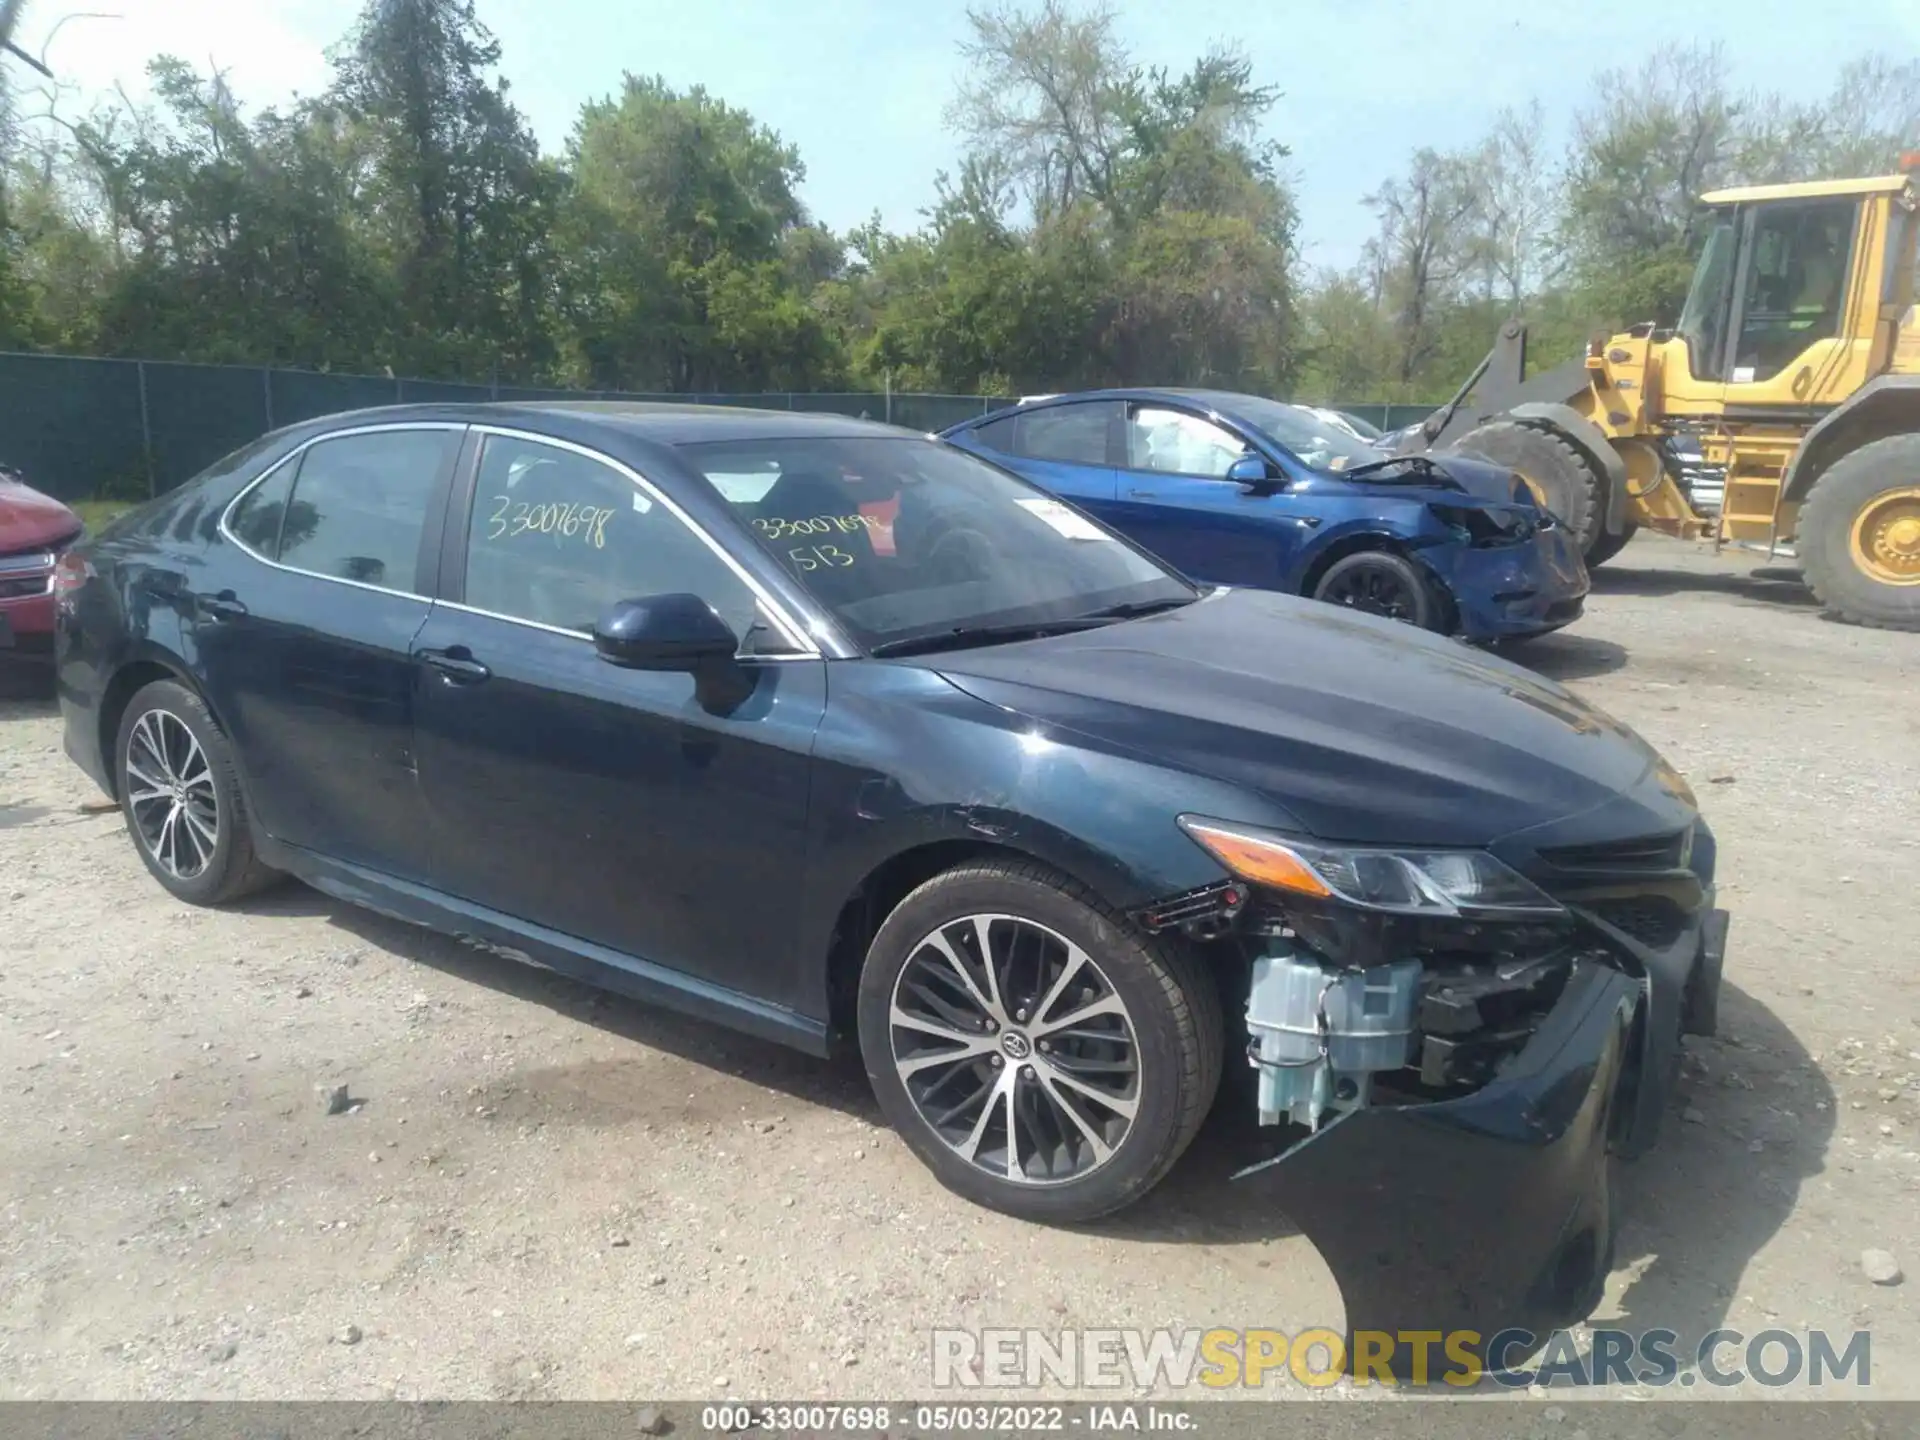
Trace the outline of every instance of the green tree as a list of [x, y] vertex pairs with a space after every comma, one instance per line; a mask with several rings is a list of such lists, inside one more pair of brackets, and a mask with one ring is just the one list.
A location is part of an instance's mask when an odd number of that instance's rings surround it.
[[[157, 109], [125, 127], [97, 118], [74, 132], [110, 217], [112, 260], [42, 192], [37, 222], [46, 290], [98, 283], [91, 326], [94, 344], [108, 353], [291, 364], [352, 365], [378, 343], [383, 314], [377, 272], [352, 233], [346, 177], [326, 115], [307, 106], [286, 117], [270, 111], [249, 124], [219, 76], [201, 77], [178, 59], [162, 58], [149, 67]], [[65, 326], [68, 333], [82, 327], [69, 298]]]
[[620, 96], [585, 106], [568, 149], [572, 180], [561, 223], [571, 344], [579, 374], [595, 386], [680, 391], [801, 387], [837, 380], [843, 362], [838, 340], [811, 302], [810, 289], [840, 266], [830, 238], [808, 225], [796, 191], [804, 172], [796, 151], [746, 113], [696, 87], [680, 94], [658, 78], [627, 77]]
[[1423, 148], [1415, 152], [1404, 175], [1384, 182], [1365, 202], [1376, 214], [1379, 230], [1367, 247], [1365, 260], [1374, 288], [1393, 317], [1395, 344], [1390, 380], [1403, 390], [1413, 386], [1437, 352], [1442, 314], [1458, 297], [1476, 259], [1474, 220], [1480, 201], [1471, 165], [1460, 156]]
[[1566, 172], [1561, 229], [1574, 287], [1585, 295], [1592, 311], [1621, 323], [1673, 321], [1684, 299], [1692, 269], [1699, 194], [1734, 176], [1745, 105], [1729, 88], [1723, 52], [1716, 45], [1659, 50], [1638, 69], [1604, 71], [1594, 82], [1594, 100], [1578, 115]]
[[535, 137], [509, 98], [507, 83], [493, 76], [500, 47], [476, 17], [472, 0], [369, 0], [356, 26], [334, 55], [337, 73], [329, 108], [354, 131], [347, 146], [365, 224], [393, 270], [400, 326], [384, 359], [409, 373], [453, 376], [531, 378], [551, 366], [555, 353], [546, 322], [552, 295], [551, 255], [546, 239], [561, 188], [558, 173], [541, 162]]
[[1757, 184], [1891, 173], [1902, 155], [1920, 145], [1920, 59], [1897, 60], [1881, 54], [1854, 60], [1843, 68], [1828, 95], [1812, 103], [1793, 103], [1775, 95], [1756, 102], [1741, 140], [1738, 160], [1742, 178]]
[[1063, 0], [1046, 0], [1030, 12], [1005, 7], [969, 12], [968, 67], [949, 115], [971, 148], [957, 182], [948, 185], [920, 237], [870, 250], [863, 276], [875, 318], [863, 365], [947, 388], [1052, 387], [1113, 383], [1208, 383], [1272, 391], [1286, 383], [1291, 358], [1293, 204], [1278, 171], [1285, 149], [1261, 138], [1261, 126], [1278, 93], [1254, 82], [1251, 64], [1231, 48], [1209, 52], [1182, 74], [1135, 66], [1119, 43], [1109, 9], [1072, 10]]

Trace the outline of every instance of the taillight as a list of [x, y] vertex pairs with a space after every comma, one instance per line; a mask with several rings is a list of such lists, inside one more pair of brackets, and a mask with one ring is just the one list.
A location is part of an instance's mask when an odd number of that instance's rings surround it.
[[71, 550], [60, 556], [55, 567], [52, 585], [53, 593], [58, 601], [65, 602], [78, 592], [96, 573], [85, 557]]

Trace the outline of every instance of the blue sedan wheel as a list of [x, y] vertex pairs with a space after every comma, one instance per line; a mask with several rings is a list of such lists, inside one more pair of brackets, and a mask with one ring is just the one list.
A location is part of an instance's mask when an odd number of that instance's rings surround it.
[[1429, 629], [1434, 628], [1439, 609], [1428, 584], [1413, 563], [1387, 551], [1366, 551], [1345, 557], [1328, 569], [1315, 587], [1314, 598]]

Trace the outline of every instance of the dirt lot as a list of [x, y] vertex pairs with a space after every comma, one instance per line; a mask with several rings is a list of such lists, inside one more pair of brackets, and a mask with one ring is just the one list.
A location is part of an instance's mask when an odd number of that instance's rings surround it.
[[[859, 1076], [501, 962], [289, 886], [225, 914], [176, 905], [143, 872], [115, 814], [87, 813], [96, 792], [64, 758], [50, 701], [0, 699], [0, 1395], [10, 1398], [853, 1396], [928, 1394], [930, 1326], [1339, 1326], [1339, 1297], [1315, 1252], [1278, 1216], [1222, 1182], [1221, 1116], [1162, 1190], [1120, 1220], [1072, 1234], [1015, 1223], [949, 1198], [883, 1128]], [[1920, 1273], [1920, 954], [1915, 875], [1920, 869], [1920, 639], [1827, 624], [1788, 573], [1644, 539], [1600, 576], [1587, 619], [1522, 656], [1640, 728], [1694, 780], [1721, 838], [1725, 901], [1734, 913], [1723, 1040], [1694, 1046], [1681, 1116], [1655, 1155], [1624, 1171], [1622, 1260], [1596, 1322], [1680, 1330], [1872, 1327], [1874, 1394], [1920, 1398], [1920, 1328], [1912, 1288], [1869, 1284], [1860, 1252], [1880, 1246]], [[314, 1088], [340, 1081], [365, 1103], [330, 1119]]]

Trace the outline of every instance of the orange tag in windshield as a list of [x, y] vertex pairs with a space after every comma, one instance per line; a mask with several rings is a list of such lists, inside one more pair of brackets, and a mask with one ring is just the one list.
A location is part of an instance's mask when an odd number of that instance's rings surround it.
[[898, 495], [886, 501], [861, 503], [858, 507], [859, 512], [868, 522], [869, 540], [875, 555], [896, 555], [893, 533], [893, 525], [899, 510]]

